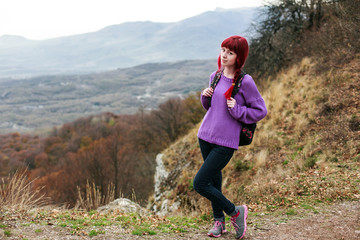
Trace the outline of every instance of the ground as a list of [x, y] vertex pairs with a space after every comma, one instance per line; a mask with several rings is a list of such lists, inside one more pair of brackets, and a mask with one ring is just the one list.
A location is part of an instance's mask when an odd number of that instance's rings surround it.
[[[291, 211], [284, 209], [279, 209], [272, 212], [249, 214], [248, 223], [248, 229], [244, 240], [264, 239], [289, 240], [294, 239], [298, 240], [321, 239], [351, 240], [360, 239], [360, 202], [354, 202], [347, 202], [335, 203], [330, 205], [320, 204], [316, 206], [310, 206], [297, 209]], [[32, 216], [6, 215], [0, 216], [0, 239], [102, 239], [182, 239], [210, 239], [206, 234], [211, 225], [210, 221], [203, 221], [196, 228], [190, 224], [182, 224], [178, 231], [174, 230], [173, 223], [167, 225], [173, 231], [155, 231], [152, 236], [150, 231], [144, 231], [144, 235], [138, 236], [134, 231], [129, 219], [124, 222], [116, 224], [110, 220], [102, 218], [102, 223], [95, 222], [90, 223], [75, 217], [73, 219], [80, 223], [81, 227], [72, 225], [68, 222], [62, 221], [58, 221], [62, 218], [70, 219], [69, 217], [56, 212], [49, 215], [43, 214]], [[228, 221], [227, 225], [228, 232], [218, 239], [235, 239], [233, 229]], [[161, 221], [154, 217], [154, 222]], [[135, 225], [141, 225], [141, 222], [136, 222]]]

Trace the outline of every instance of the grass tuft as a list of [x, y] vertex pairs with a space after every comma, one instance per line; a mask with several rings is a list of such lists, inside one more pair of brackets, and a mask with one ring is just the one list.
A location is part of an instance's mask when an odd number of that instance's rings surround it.
[[97, 230], [91, 230], [88, 235], [91, 237], [96, 236], [100, 234], [105, 234], [105, 231]]
[[76, 208], [84, 209], [88, 211], [90, 211], [98, 208], [99, 207], [107, 204], [115, 199], [115, 188], [114, 184], [110, 183], [108, 186], [106, 195], [101, 195], [101, 189], [95, 185], [95, 183], [90, 184], [88, 181], [86, 187], [85, 192], [85, 194], [82, 194], [80, 187], [77, 187], [78, 193], [78, 199], [76, 204]]
[[33, 189], [33, 181], [29, 181], [26, 175], [26, 170], [17, 170], [13, 176], [9, 176], [7, 181], [3, 178], [0, 182], [0, 210], [6, 210], [10, 209], [17, 210], [28, 210], [36, 207], [45, 205], [47, 202], [47, 200], [41, 192], [41, 188]]
[[156, 232], [147, 227], [137, 227], [132, 231], [132, 235], [142, 236], [143, 235], [156, 235]]

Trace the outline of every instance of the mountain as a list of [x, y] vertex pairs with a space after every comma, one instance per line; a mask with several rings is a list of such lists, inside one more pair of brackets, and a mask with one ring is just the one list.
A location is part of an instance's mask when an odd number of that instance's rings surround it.
[[29, 45], [35, 42], [34, 40], [30, 40], [25, 38], [26, 37], [11, 35], [2, 35], [4, 36], [0, 37], [0, 46], [4, 48], [9, 48], [16, 47], [20, 46]]
[[1, 36], [0, 41], [0, 78], [11, 77], [15, 78], [51, 74], [85, 73], [110, 70], [118, 68], [124, 68], [151, 62], [163, 62], [185, 60], [217, 58], [219, 45], [223, 39], [232, 35], [242, 35], [246, 37], [250, 36], [249, 28], [258, 9], [258, 8], [227, 9], [216, 9], [175, 23], [135, 22], [129, 22], [117, 25], [109, 26], [96, 32], [38, 41], [31, 40], [16, 36]]

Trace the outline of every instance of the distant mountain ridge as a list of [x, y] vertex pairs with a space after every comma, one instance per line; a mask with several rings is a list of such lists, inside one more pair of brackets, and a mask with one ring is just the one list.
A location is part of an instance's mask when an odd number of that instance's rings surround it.
[[95, 115], [105, 112], [111, 112], [115, 114], [134, 114], [141, 106], [148, 110], [157, 108], [159, 104], [172, 97], [185, 97], [189, 94], [200, 90], [208, 84], [210, 74], [217, 69], [216, 59], [208, 60], [192, 60], [163, 63], [150, 63], [128, 68], [124, 68], [105, 72], [79, 75], [63, 75], [41, 76], [32, 78], [15, 80], [11, 79], [0, 81], [0, 134], [16, 131], [21, 132], [31, 132], [38, 129], [50, 129], [55, 126], [59, 126], [85, 116]]
[[11, 77], [30, 77], [48, 74], [73, 74], [112, 70], [112, 69], [130, 67], [146, 63], [216, 58], [220, 42], [226, 37], [237, 34], [249, 37], [248, 30], [256, 15], [258, 8], [241, 8], [239, 9], [216, 9], [175, 23], [131, 22], [109, 26], [96, 32], [38, 41], [31, 40], [18, 36], [0, 36], [0, 78]]

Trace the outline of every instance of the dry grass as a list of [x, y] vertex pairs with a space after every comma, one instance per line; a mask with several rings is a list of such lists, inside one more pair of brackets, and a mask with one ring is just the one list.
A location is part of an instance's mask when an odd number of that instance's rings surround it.
[[[341, 72], [333, 70], [320, 74], [314, 74], [316, 65], [306, 57], [301, 63], [279, 74], [276, 80], [271, 83], [263, 94], [266, 103], [268, 103], [269, 116], [258, 124], [259, 128], [256, 133], [254, 144], [237, 152], [232, 163], [227, 168], [227, 174], [231, 175], [231, 182], [237, 182], [237, 185], [226, 185], [226, 192], [231, 199], [239, 199], [252, 205], [253, 209], [262, 208], [267, 205], [292, 205], [294, 200], [310, 196], [318, 201], [333, 201], [337, 199], [359, 199], [359, 190], [357, 170], [360, 166], [359, 161], [359, 136], [357, 131], [350, 130], [347, 122], [351, 119], [358, 119], [360, 113], [352, 110], [358, 103], [358, 88], [356, 69], [359, 58], [355, 58], [353, 62], [343, 68]], [[247, 162], [251, 167], [248, 171], [235, 172], [238, 162]], [[268, 149], [268, 155], [263, 154]], [[348, 74], [351, 69], [352, 74]]]
[[99, 207], [107, 204], [115, 199], [115, 188], [114, 184], [110, 183], [108, 186], [107, 191], [106, 193], [102, 195], [101, 190], [100, 188], [95, 185], [95, 183], [90, 184], [91, 183], [87, 182], [84, 197], [79, 186], [77, 189], [78, 189], [78, 198], [75, 209], [85, 209], [88, 211], [97, 209]]
[[36, 207], [42, 206], [48, 203], [47, 200], [41, 192], [41, 188], [33, 189], [33, 181], [29, 181], [24, 170], [17, 170], [13, 176], [9, 176], [8, 181], [3, 178], [0, 183], [0, 211], [13, 210], [29, 210]]

